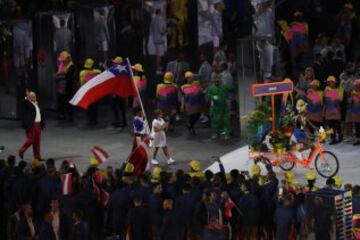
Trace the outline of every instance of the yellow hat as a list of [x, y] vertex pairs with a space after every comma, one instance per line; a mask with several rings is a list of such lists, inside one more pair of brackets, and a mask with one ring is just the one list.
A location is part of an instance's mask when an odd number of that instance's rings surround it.
[[116, 56], [114, 60], [113, 58], [113, 63], [117, 64], [121, 64], [119, 63], [123, 62], [123, 58], [119, 56], [117, 56], [117, 58]]
[[285, 173], [285, 180], [288, 182], [294, 182], [295, 178], [295, 174], [291, 171], [289, 171]]
[[311, 80], [310, 86], [320, 86], [320, 81], [318, 80], [313, 80], [312, 82]]
[[138, 63], [133, 66], [132, 67], [133, 70], [139, 72], [144, 72], [143, 67], [141, 64]]
[[93, 59], [89, 58], [88, 57], [85, 61], [84, 68], [88, 68], [89, 69], [93, 67], [94, 61]]
[[336, 84], [337, 81], [335, 77], [331, 75], [330, 77], [329, 75], [326, 81], [327, 82], [335, 82]]
[[58, 61], [62, 62], [69, 57], [70, 57], [70, 56], [69, 52], [65, 51], [63, 51], [59, 54], [58, 59]]
[[151, 178], [154, 179], [158, 180], [160, 177], [160, 175], [162, 171], [161, 167], [154, 167], [151, 172]]
[[304, 100], [300, 99], [299, 99], [296, 104], [296, 108], [299, 113], [304, 112], [306, 109], [307, 104], [306, 103]]
[[99, 169], [98, 171], [101, 176], [106, 177], [107, 176], [107, 172], [106, 169]]
[[228, 184], [231, 182], [232, 178], [230, 174], [228, 172], [226, 175], [225, 173], [226, 181]]
[[258, 182], [260, 186], [264, 186], [267, 182], [265, 177], [261, 176], [259, 178], [259, 182]]
[[191, 162], [190, 160], [189, 166], [190, 166], [192, 170], [197, 172], [201, 171], [201, 165], [199, 161], [197, 160], [192, 160]]
[[314, 171], [311, 171], [307, 172], [305, 176], [307, 180], [315, 180], [316, 178], [316, 173]]
[[39, 160], [35, 158], [33, 158], [31, 162], [31, 167], [34, 168], [40, 166], [41, 164]]
[[261, 169], [259, 165], [255, 164], [251, 167], [250, 171], [252, 175], [260, 175], [261, 173]]
[[191, 71], [187, 71], [185, 74], [185, 78], [188, 79], [189, 78], [193, 78], [193, 73]]
[[95, 166], [99, 165], [99, 164], [98, 160], [94, 157], [91, 157], [90, 160], [90, 165], [94, 165]]
[[167, 83], [172, 83], [173, 81], [173, 73], [171, 72], [166, 72], [164, 75], [164, 82]]
[[126, 163], [126, 165], [124, 171], [126, 173], [133, 173], [134, 171], [134, 165], [131, 163]]
[[292, 81], [290, 78], [286, 78], [282, 81], [287, 82], [292, 82]]
[[341, 187], [343, 183], [343, 179], [341, 177], [337, 176], [334, 177], [335, 185], [336, 187], [340, 188]]

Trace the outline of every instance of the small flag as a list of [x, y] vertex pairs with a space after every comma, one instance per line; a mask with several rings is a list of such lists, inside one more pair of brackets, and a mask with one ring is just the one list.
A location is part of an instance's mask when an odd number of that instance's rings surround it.
[[93, 186], [93, 194], [97, 196], [99, 199], [100, 197], [101, 192], [100, 189], [96, 183], [94, 179], [92, 180]]
[[110, 196], [108, 192], [98, 186], [94, 179], [93, 178], [92, 184], [93, 182], [93, 194], [97, 196], [97, 198], [102, 206], [105, 207], [107, 204], [109, 200]]
[[98, 162], [99, 164], [103, 163], [109, 158], [109, 154], [105, 151], [99, 147], [97, 146], [95, 146], [92, 148], [92, 152], [95, 158]]
[[62, 195], [68, 195], [72, 193], [72, 173], [69, 173], [62, 175], [61, 180], [61, 189]]
[[102, 188], [100, 195], [100, 202], [103, 207], [107, 206], [109, 199], [109, 193], [103, 189]]
[[235, 206], [235, 205], [231, 199], [228, 199], [225, 204], [225, 214], [224, 212], [225, 217], [227, 220], [231, 219], [232, 215], [232, 208], [236, 207]]

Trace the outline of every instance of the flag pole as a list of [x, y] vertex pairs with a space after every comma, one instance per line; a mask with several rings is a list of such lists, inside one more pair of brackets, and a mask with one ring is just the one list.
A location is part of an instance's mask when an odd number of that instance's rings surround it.
[[139, 91], [139, 90], [135, 82], [134, 75], [132, 70], [132, 66], [130, 62], [129, 58], [126, 58], [126, 61], [129, 68], [129, 70], [131, 77], [133, 83], [136, 90], [136, 91], [138, 98], [141, 109], [145, 119], [146, 126], [144, 126], [147, 134], [150, 134], [150, 130], [146, 114]]

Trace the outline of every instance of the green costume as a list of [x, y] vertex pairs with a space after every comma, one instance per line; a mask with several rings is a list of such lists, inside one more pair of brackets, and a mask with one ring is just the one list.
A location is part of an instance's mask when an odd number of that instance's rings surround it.
[[211, 125], [212, 129], [216, 131], [217, 134], [222, 133], [228, 136], [230, 133], [230, 111], [228, 106], [227, 101], [229, 97], [230, 90], [226, 85], [222, 84], [219, 87], [215, 84], [211, 84], [207, 90], [207, 96], [210, 102], [210, 109], [209, 113], [211, 121]]

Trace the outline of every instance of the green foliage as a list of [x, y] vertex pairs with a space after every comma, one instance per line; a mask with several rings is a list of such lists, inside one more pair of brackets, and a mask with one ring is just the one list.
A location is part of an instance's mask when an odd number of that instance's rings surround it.
[[248, 121], [247, 132], [247, 136], [252, 138], [260, 133], [261, 133], [261, 127], [265, 128], [267, 125], [271, 124], [271, 116], [272, 112], [271, 111], [271, 107], [269, 103], [269, 102], [264, 101], [266, 102], [257, 105], [255, 109], [251, 114]]

